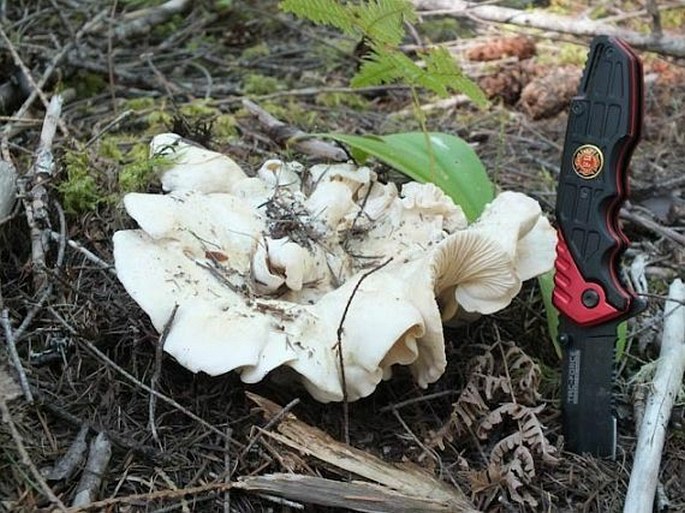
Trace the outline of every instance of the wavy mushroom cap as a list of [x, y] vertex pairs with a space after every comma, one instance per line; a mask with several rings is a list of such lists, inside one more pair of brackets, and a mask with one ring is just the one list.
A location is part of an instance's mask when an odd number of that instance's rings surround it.
[[[462, 210], [432, 184], [405, 184], [400, 195], [393, 184], [380, 184], [372, 171], [349, 164], [313, 166], [309, 171], [294, 163], [267, 161], [252, 179], [217, 154], [192, 145], [169, 133], [153, 140], [153, 152], [174, 152], [177, 164], [162, 178], [171, 194], [128, 194], [123, 203], [140, 228], [114, 234], [114, 256], [118, 278], [135, 301], [146, 311], [159, 332], [179, 305], [163, 349], [191, 371], [217, 375], [235, 370], [244, 382], [255, 383], [279, 366], [293, 367], [310, 393], [320, 401], [354, 400], [371, 394], [381, 379], [391, 378], [393, 365], [407, 365], [421, 388], [438, 379], [446, 367], [442, 322], [460, 309], [488, 314], [506, 306], [520, 289], [522, 277], [552, 267], [554, 240], [537, 205], [506, 194], [489, 206], [482, 219], [468, 228]], [[341, 350], [347, 391], [342, 391]]]
[[150, 147], [150, 157], [167, 157], [171, 163], [170, 167], [162, 174], [162, 186], [165, 191], [171, 191], [194, 190], [206, 193], [217, 192], [231, 192], [232, 186], [247, 177], [238, 164], [226, 155], [208, 150], [187, 140], [176, 134], [170, 133], [156, 135], [152, 140]]

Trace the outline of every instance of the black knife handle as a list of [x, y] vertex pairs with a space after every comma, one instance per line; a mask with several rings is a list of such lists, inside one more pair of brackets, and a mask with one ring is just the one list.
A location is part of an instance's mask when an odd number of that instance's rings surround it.
[[578, 96], [572, 98], [560, 173], [556, 213], [559, 229], [558, 255], [555, 280], [554, 303], [559, 310], [580, 325], [589, 326], [626, 316], [636, 298], [620, 281], [618, 271], [620, 257], [629, 242], [618, 225], [618, 212], [628, 193], [628, 167], [631, 156], [640, 136], [643, 113], [643, 74], [640, 60], [625, 43], [614, 37], [598, 36], [593, 41]]
[[614, 367], [617, 323], [612, 322], [588, 328], [580, 326], [563, 318], [560, 323], [560, 340], [563, 350], [562, 383], [562, 422], [566, 449], [578, 454], [587, 453], [600, 457], [614, 457], [616, 444], [616, 420], [613, 414], [614, 407], [613, 400]]

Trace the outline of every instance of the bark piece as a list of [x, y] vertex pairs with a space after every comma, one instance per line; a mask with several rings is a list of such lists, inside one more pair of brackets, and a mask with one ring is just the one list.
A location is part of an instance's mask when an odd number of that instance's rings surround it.
[[267, 495], [281, 497], [291, 500], [315, 505], [343, 508], [355, 511], [373, 513], [449, 513], [474, 511], [471, 509], [457, 508], [453, 505], [435, 501], [431, 499], [402, 494], [380, 485], [358, 481], [344, 482], [313, 476], [279, 473], [241, 478], [234, 487], [253, 492], [260, 492]]
[[[330, 435], [299, 420], [293, 414], [286, 414], [277, 427], [278, 433], [265, 432], [266, 435], [287, 446], [323, 461], [337, 469], [351, 473], [382, 485], [369, 488], [378, 491], [384, 488], [388, 498], [394, 493], [419, 501], [423, 504], [431, 503], [453, 508], [445, 511], [477, 512], [462, 491], [436, 479], [417, 466], [406, 464], [402, 465], [390, 464], [370, 454], [333, 439]], [[282, 409], [279, 405], [257, 395], [248, 393], [248, 397], [257, 404], [268, 419], [278, 414]], [[442, 511], [417, 508], [412, 511]], [[316, 483], [322, 487], [333, 486], [328, 483]], [[385, 510], [359, 509], [357, 511], [387, 511]], [[293, 495], [288, 497], [297, 500]]]

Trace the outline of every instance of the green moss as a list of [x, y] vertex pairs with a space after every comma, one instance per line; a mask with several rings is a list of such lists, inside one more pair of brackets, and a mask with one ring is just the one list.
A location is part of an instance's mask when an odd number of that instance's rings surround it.
[[171, 126], [173, 119], [173, 115], [163, 110], [156, 110], [151, 112], [147, 115], [146, 120], [149, 126], [148, 128], [148, 132], [155, 134], [163, 131], [167, 131], [169, 126]]
[[152, 35], [157, 38], [166, 38], [179, 31], [179, 30], [183, 25], [185, 21], [185, 16], [181, 14], [175, 14], [165, 23], [158, 25], [153, 26], [152, 31]]
[[315, 100], [315, 104], [330, 108], [337, 108], [342, 106], [357, 110], [362, 110], [368, 108], [369, 102], [359, 94], [353, 93], [327, 92], [316, 94]]
[[260, 57], [264, 57], [270, 55], [271, 51], [269, 47], [266, 43], [262, 42], [258, 44], [247, 48], [241, 53], [240, 60], [252, 60]]
[[685, 8], [683, 7], [673, 9], [669, 9], [661, 12], [661, 16], [662, 26], [665, 29], [677, 29], [681, 28], [685, 26]]
[[98, 147], [98, 152], [102, 157], [113, 160], [119, 162], [123, 159], [123, 154], [119, 146], [118, 142], [120, 139], [119, 137], [111, 136], [104, 136], [100, 141]]
[[75, 88], [77, 97], [80, 98], [86, 98], [94, 96], [104, 91], [107, 87], [107, 83], [103, 77], [99, 74], [82, 71], [79, 71], [70, 79], [66, 81], [67, 85]]
[[225, 139], [237, 136], [236, 121], [234, 116], [227, 114], [219, 114], [214, 120], [212, 127], [212, 130], [215, 137], [220, 138], [225, 138]]
[[149, 145], [141, 142], [133, 145], [126, 154], [124, 163], [119, 172], [118, 180], [120, 191], [124, 193], [140, 191], [146, 189], [159, 169], [170, 163], [169, 157], [149, 157]]
[[90, 172], [91, 166], [87, 152], [67, 151], [64, 157], [64, 162], [67, 174], [67, 178], [58, 186], [58, 190], [62, 195], [62, 200], [65, 210], [70, 213], [75, 213], [92, 210], [104, 199], [103, 195], [99, 193], [96, 181]]
[[597, 20], [605, 17], [610, 14], [606, 6], [602, 5], [598, 5], [591, 9], [588, 17], [591, 19]]
[[562, 44], [560, 50], [557, 61], [562, 64], [584, 65], [587, 59], [588, 50], [586, 47], [572, 44]]
[[319, 121], [320, 115], [318, 111], [305, 107], [294, 99], [289, 99], [284, 105], [272, 102], [265, 102], [260, 106], [279, 119], [285, 122], [303, 129], [308, 129], [315, 128]]
[[155, 99], [148, 97], [139, 97], [126, 100], [124, 104], [126, 108], [137, 112], [144, 111], [155, 107], [156, 103]]
[[281, 82], [276, 78], [254, 73], [252, 74], [247, 74], [244, 79], [243, 84], [243, 93], [247, 95], [266, 95], [278, 91], [281, 87]]
[[185, 117], [194, 118], [206, 118], [217, 114], [217, 109], [210, 106], [208, 100], [194, 100], [179, 107], [179, 113]]
[[228, 10], [233, 6], [233, 0], [214, 0], [214, 8], [220, 12]]

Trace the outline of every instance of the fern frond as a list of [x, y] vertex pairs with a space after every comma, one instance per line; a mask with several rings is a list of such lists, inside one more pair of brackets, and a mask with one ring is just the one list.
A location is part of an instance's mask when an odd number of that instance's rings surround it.
[[362, 35], [356, 26], [355, 19], [356, 8], [352, 10], [349, 5], [336, 0], [283, 0], [279, 5], [280, 9], [318, 24], [323, 24], [330, 25], [339, 29], [345, 33], [357, 37]]
[[404, 25], [405, 21], [413, 22], [418, 18], [412, 4], [406, 0], [371, 0], [358, 4], [354, 9], [358, 26], [365, 36], [375, 44], [382, 45], [396, 46], [401, 43], [405, 33]]
[[426, 67], [426, 73], [445, 90], [450, 90], [463, 93], [467, 96], [479, 106], [487, 106], [488, 102], [487, 98], [479, 86], [466, 76], [464, 74], [448, 50], [443, 47], [438, 47], [432, 49], [424, 54], [424, 59]]
[[352, 78], [351, 83], [352, 87], [361, 87], [392, 83], [399, 81], [404, 81], [410, 85], [415, 85], [416, 80], [409, 82], [409, 78], [418, 75], [422, 71], [412, 60], [402, 53], [398, 51], [386, 50], [380, 53], [374, 47], [371, 54], [363, 61], [362, 65], [356, 75]]

